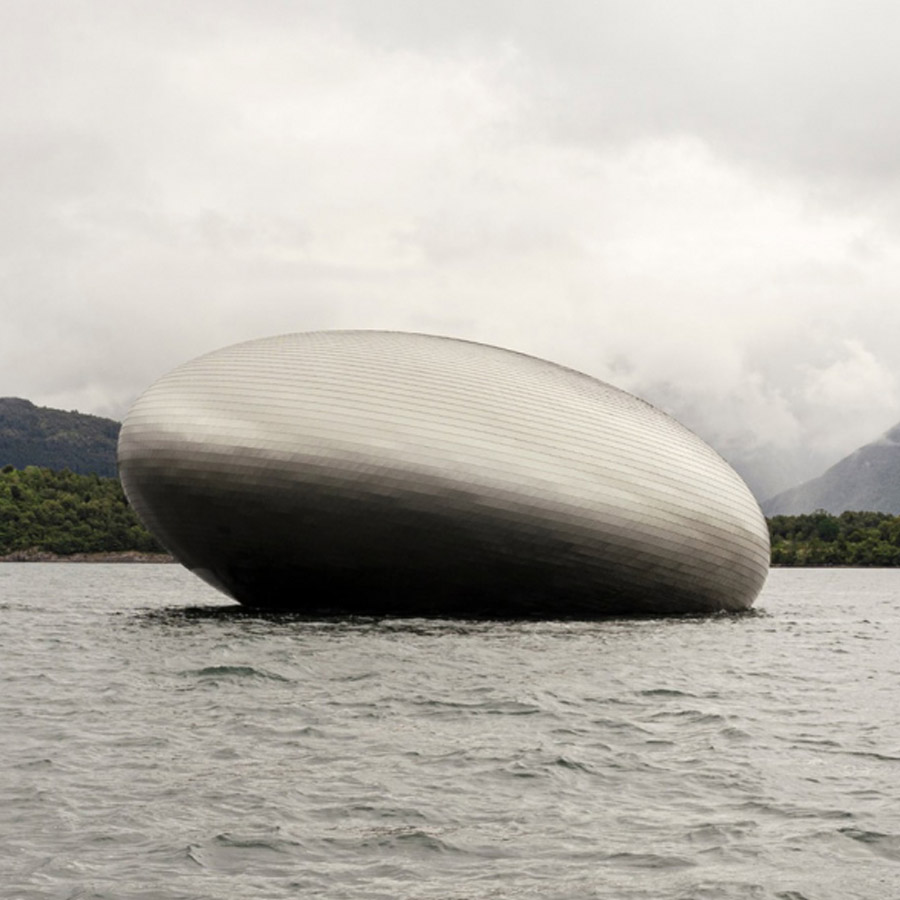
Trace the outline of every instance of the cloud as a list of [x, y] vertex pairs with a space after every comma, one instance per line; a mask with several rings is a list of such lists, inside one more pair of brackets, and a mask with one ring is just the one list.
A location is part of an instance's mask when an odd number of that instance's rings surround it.
[[772, 492], [836, 459], [900, 420], [895, 347], [900, 318], [898, 127], [889, 114], [900, 73], [891, 38], [898, 15], [891, 4], [655, 2], [479, 2], [277, 2], [95, 3], [17, 5], [0, 40], [0, 163], [1, 393], [118, 416], [149, 381], [188, 358], [231, 342], [283, 331], [362, 327], [431, 331], [499, 344], [557, 360], [634, 390], [679, 416], [750, 474], [759, 493]]
[[684, 0], [675, 5], [665, 0], [572, 0], [554, 5], [552, 12], [539, 0], [485, 0], [430, 4], [427, 12], [414, 0], [390, 0], [376, 5], [348, 1], [341, 6], [351, 28], [392, 48], [414, 46], [432, 53], [505, 41], [519, 48], [524, 60], [521, 72], [535, 118], [557, 137], [591, 145], [692, 133], [743, 160], [809, 176], [897, 177], [900, 157], [900, 128], [885, 112], [893, 103], [900, 64], [894, 47], [900, 11], [887, 0], [849, 4], [835, 0], [765, 0], [752, 4], [724, 4], [709, 0]]

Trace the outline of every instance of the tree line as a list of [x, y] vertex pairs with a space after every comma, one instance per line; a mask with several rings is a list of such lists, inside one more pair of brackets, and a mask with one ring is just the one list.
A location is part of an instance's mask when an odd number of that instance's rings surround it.
[[848, 511], [836, 516], [819, 510], [810, 514], [787, 516], [775, 516], [767, 520], [771, 539], [771, 557], [773, 565], [794, 566], [900, 566], [900, 517], [878, 512]]
[[[34, 466], [19, 469], [7, 464], [0, 472], [0, 557], [23, 551], [40, 551], [64, 556], [78, 553], [165, 552], [152, 535], [142, 526], [128, 504], [117, 478], [75, 474], [68, 469], [58, 470]], [[845, 512], [836, 516], [820, 510], [810, 514], [768, 518], [773, 564], [785, 566], [900, 566], [900, 517], [878, 512]]]

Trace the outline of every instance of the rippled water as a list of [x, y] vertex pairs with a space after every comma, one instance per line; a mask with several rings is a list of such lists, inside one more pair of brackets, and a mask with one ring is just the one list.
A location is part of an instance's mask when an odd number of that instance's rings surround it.
[[654, 898], [898, 898], [900, 882], [900, 570], [775, 570], [753, 614], [735, 617], [528, 623], [407, 620], [308, 620], [244, 614], [177, 566], [133, 565], [5, 564], [0, 566], [0, 896], [14, 898]]

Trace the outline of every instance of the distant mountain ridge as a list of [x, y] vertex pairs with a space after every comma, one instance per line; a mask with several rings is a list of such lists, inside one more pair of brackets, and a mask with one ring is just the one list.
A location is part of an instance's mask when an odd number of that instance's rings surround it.
[[774, 496], [763, 503], [762, 508], [765, 516], [805, 514], [820, 509], [836, 515], [848, 510], [857, 511], [865, 510], [900, 515], [900, 423], [876, 440], [858, 449], [837, 463], [820, 476]]
[[30, 465], [59, 470], [67, 468], [76, 474], [96, 474], [102, 477], [113, 477], [117, 476], [116, 451], [120, 423], [103, 417], [37, 406], [28, 400], [7, 397], [0, 399], [0, 467], [11, 465], [18, 470]]

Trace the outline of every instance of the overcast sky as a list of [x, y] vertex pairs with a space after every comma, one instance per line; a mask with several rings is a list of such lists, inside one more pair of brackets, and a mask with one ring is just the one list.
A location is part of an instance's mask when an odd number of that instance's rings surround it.
[[178, 363], [233, 342], [283, 332], [331, 328], [389, 328], [447, 334], [505, 346], [567, 364], [640, 394], [685, 421], [737, 465], [761, 496], [808, 477], [900, 420], [900, 3], [865, 0], [328, 0], [0, 0], [0, 394], [119, 418], [148, 384]]

